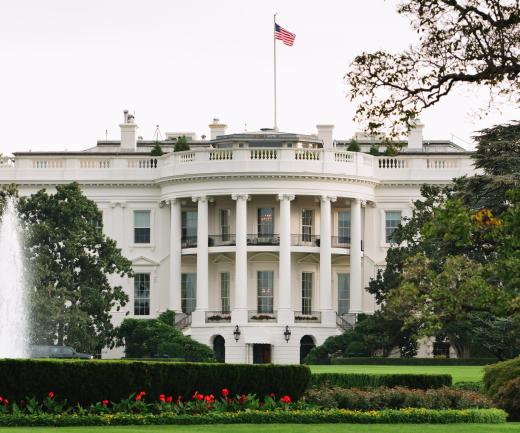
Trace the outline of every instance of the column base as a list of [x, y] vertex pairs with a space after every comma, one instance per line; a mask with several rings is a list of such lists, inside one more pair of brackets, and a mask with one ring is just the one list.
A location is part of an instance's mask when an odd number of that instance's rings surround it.
[[192, 312], [192, 326], [195, 325], [201, 325], [205, 324], [206, 311], [200, 310], [196, 310]]
[[248, 313], [247, 309], [236, 309], [231, 312], [231, 323], [234, 325], [238, 324], [239, 325], [244, 325], [248, 323]]
[[323, 310], [325, 311], [321, 311], [321, 321], [322, 325], [329, 326], [336, 326], [336, 312], [332, 310]]
[[294, 324], [294, 313], [292, 310], [286, 309], [281, 310], [279, 309], [277, 313], [277, 323], [283, 325], [290, 325]]

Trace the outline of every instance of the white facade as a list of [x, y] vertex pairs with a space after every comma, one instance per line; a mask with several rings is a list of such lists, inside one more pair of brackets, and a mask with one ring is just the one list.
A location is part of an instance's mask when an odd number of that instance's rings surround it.
[[[165, 155], [157, 158], [149, 156], [153, 142], [137, 141], [135, 120], [125, 112], [121, 142], [98, 142], [97, 146], [82, 152], [37, 152], [17, 153], [14, 158], [4, 158], [0, 165], [0, 183], [17, 183], [21, 194], [31, 194], [42, 188], [52, 189], [56, 184], [78, 181], [87, 196], [95, 201], [103, 213], [103, 229], [118, 245], [132, 262], [137, 277], [120, 281], [131, 299], [126, 307], [113, 315], [117, 324], [125, 317], [154, 317], [167, 309], [175, 310], [184, 333], [205, 344], [219, 346], [224, 339], [226, 362], [252, 362], [299, 363], [301, 342], [320, 344], [328, 337], [339, 333], [361, 312], [372, 313], [376, 307], [374, 300], [364, 289], [380, 267], [384, 267], [388, 236], [402, 217], [411, 215], [411, 202], [419, 197], [422, 183], [447, 184], [451, 179], [474, 172], [469, 153], [447, 141], [423, 142], [420, 131], [412, 131], [413, 148], [405, 148], [397, 157], [379, 156], [345, 151], [345, 141], [332, 139], [333, 125], [318, 125], [318, 135], [299, 135], [267, 130], [254, 133], [226, 134], [226, 126], [216, 119], [210, 126], [211, 140], [196, 140], [194, 134], [189, 135], [190, 151], [172, 152], [176, 134], [170, 133], [162, 144]], [[122, 356], [122, 349], [104, 353], [107, 358]], [[364, 151], [372, 144], [371, 140], [358, 137]]]

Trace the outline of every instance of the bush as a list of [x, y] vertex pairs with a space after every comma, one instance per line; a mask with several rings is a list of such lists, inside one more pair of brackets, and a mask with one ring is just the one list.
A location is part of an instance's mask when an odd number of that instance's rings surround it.
[[381, 375], [361, 374], [321, 373], [323, 374], [312, 374], [311, 381], [311, 387], [315, 387], [334, 386], [344, 388], [360, 388], [364, 389], [382, 387], [405, 387], [419, 389], [439, 388], [443, 386], [452, 386], [452, 379], [451, 375], [436, 375], [414, 374], [386, 374]]
[[254, 411], [235, 413], [214, 413], [194, 416], [188, 415], [178, 415], [167, 413], [155, 415], [117, 414], [107, 416], [99, 415], [52, 415], [48, 414], [35, 416], [21, 415], [4, 415], [0, 417], [0, 426], [4, 427], [25, 426], [89, 426], [123, 425], [187, 425], [216, 424], [257, 424], [280, 423], [289, 424], [350, 423], [362, 424], [389, 423], [441, 424], [456, 423], [505, 423], [507, 415], [504, 411], [497, 409], [441, 410], [413, 409], [373, 411], [329, 410], [304, 410], [296, 412], [286, 411], [272, 411], [268, 412]]
[[326, 388], [308, 390], [305, 395], [305, 402], [325, 408], [334, 408], [358, 410], [374, 410], [407, 408], [408, 407], [434, 409], [449, 409], [492, 408], [491, 400], [473, 391], [460, 390], [446, 387], [437, 389], [421, 390], [398, 387], [394, 388], [381, 388], [368, 390], [337, 388]]
[[87, 404], [104, 400], [119, 401], [138, 391], [146, 391], [151, 399], [158, 399], [159, 395], [164, 393], [189, 399], [196, 390], [204, 394], [219, 394], [221, 389], [228, 388], [231, 395], [255, 393], [260, 399], [271, 393], [278, 395], [288, 395], [295, 401], [299, 399], [306, 388], [310, 378], [310, 370], [304, 366], [247, 365], [157, 362], [134, 361], [28, 360], [0, 359], [0, 395], [12, 401], [19, 401], [28, 396], [42, 396], [53, 390], [57, 399], [67, 398], [70, 403]]
[[380, 156], [381, 154], [379, 150], [379, 148], [376, 144], [372, 144], [369, 150], [369, 154], [375, 156]]
[[512, 421], [520, 421], [520, 377], [511, 380], [504, 383], [498, 390], [494, 399], [498, 407], [499, 407], [507, 411]]
[[485, 367], [485, 373], [483, 379], [485, 389], [489, 396], [493, 399], [500, 388], [503, 385], [507, 382], [520, 376], [520, 357], [494, 364]]
[[151, 152], [151, 156], [159, 157], [163, 155], [164, 153], [162, 147], [159, 143], [156, 143], [152, 149]]
[[185, 136], [180, 136], [182, 137], [177, 138], [174, 148], [174, 152], [186, 151], [190, 150], [190, 149], [189, 145]]
[[461, 381], [463, 382], [458, 382], [452, 385], [452, 388], [459, 389], [470, 391], [482, 392], [484, 391], [484, 387], [483, 382], [477, 381], [478, 382], [466, 381]]
[[409, 358], [400, 358], [378, 357], [339, 357], [331, 359], [331, 364], [344, 365], [416, 365], [461, 366], [474, 366], [487, 365], [496, 362], [496, 359], [490, 358]]
[[361, 149], [359, 144], [356, 139], [352, 139], [349, 143], [348, 148], [347, 146], [347, 151], [356, 152], [360, 152]]

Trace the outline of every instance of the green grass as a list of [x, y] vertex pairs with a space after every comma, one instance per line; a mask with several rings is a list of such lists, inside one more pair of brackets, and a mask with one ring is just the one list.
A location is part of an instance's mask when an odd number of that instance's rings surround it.
[[219, 425], [177, 426], [134, 426], [112, 427], [40, 427], [0, 428], [1, 433], [49, 433], [53, 432], [64, 433], [73, 433], [102, 432], [109, 431], [115, 433], [238, 433], [415, 433], [419, 432], [424, 433], [511, 433], [520, 431], [520, 423], [494, 424], [453, 424], [449, 425], [403, 424], [362, 425], [354, 424], [328, 424], [312, 425], [290, 424], [275, 424], [261, 425], [257, 424]]
[[354, 373], [379, 374], [451, 374], [453, 378], [453, 383], [464, 381], [481, 381], [483, 376], [483, 366], [412, 366], [408, 365], [404, 366], [384, 365], [310, 365], [312, 373]]

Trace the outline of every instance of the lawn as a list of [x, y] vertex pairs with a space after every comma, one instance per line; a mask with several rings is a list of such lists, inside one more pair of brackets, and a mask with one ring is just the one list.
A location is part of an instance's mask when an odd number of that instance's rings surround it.
[[260, 425], [256, 424], [228, 425], [168, 426], [139, 426], [105, 427], [62, 427], [58, 428], [46, 427], [40, 427], [0, 428], [1, 433], [49, 433], [53, 432], [64, 433], [74, 433], [101, 432], [110, 431], [114, 433], [237, 433], [415, 433], [419, 431], [425, 433], [511, 433], [520, 431], [520, 423], [496, 424], [453, 424], [449, 425], [413, 424], [394, 424], [370, 425], [348, 424], [328, 424], [312, 425], [290, 424], [276, 424]]
[[453, 383], [464, 381], [478, 381], [482, 380], [483, 372], [483, 366], [415, 366], [407, 365], [403, 366], [393, 365], [314, 365], [310, 366], [312, 373], [355, 373], [380, 374], [451, 374], [453, 378]]

